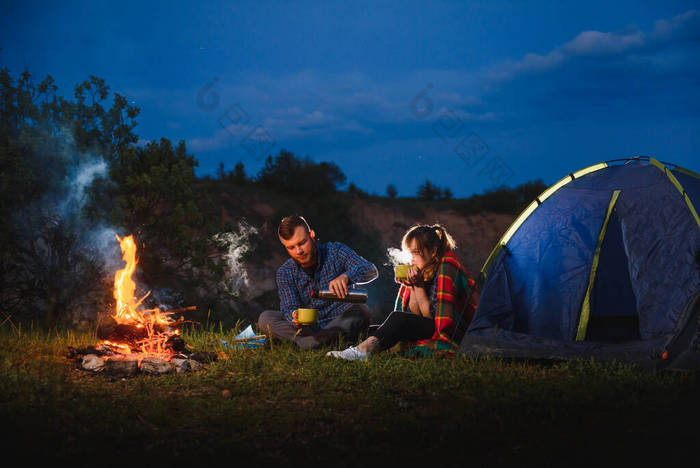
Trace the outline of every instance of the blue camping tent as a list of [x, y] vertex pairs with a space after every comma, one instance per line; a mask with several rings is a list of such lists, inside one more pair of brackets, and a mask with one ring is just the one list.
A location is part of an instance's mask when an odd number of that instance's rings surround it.
[[476, 313], [461, 344], [462, 351], [468, 354], [492, 354], [509, 357], [569, 359], [576, 358], [622, 359], [653, 368], [668, 366], [700, 368], [698, 325], [700, 277], [696, 256], [700, 254], [700, 219], [695, 207], [700, 207], [700, 175], [677, 166], [644, 157], [600, 163], [571, 174], [544, 191], [510, 226], [486, 261], [479, 278], [481, 293]]

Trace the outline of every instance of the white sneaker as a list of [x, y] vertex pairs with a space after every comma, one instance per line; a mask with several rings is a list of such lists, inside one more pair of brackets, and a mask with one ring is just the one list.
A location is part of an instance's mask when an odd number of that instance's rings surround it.
[[330, 356], [347, 360], [352, 361], [356, 360], [365, 361], [369, 359], [369, 354], [362, 352], [357, 348], [351, 345], [350, 347], [342, 351], [330, 351], [326, 353], [326, 356]]

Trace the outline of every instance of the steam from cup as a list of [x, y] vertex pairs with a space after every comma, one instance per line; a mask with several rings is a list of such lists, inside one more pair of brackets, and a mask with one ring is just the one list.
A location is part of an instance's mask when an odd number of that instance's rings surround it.
[[388, 265], [394, 266], [402, 264], [411, 264], [412, 257], [409, 251], [401, 249], [391, 247], [387, 249]]

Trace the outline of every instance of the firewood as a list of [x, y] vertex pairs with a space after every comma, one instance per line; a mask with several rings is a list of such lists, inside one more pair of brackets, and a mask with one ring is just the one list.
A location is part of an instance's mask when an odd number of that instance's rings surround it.
[[195, 352], [190, 355], [189, 358], [202, 363], [207, 363], [215, 361], [218, 359], [218, 355], [213, 352]]
[[100, 323], [97, 329], [97, 334], [98, 338], [103, 340], [108, 339], [112, 336], [118, 324], [114, 318], [110, 316], [106, 318], [103, 322]]
[[173, 314], [180, 313], [188, 311], [192, 311], [196, 310], [196, 306], [189, 306], [183, 308], [170, 310], [162, 311], [165, 313], [169, 314]]
[[179, 353], [186, 350], [186, 345], [182, 337], [178, 335], [174, 335], [169, 337], [165, 343], [165, 347], [171, 349], [175, 352]]
[[148, 331], [144, 328], [140, 328], [130, 324], [118, 324], [111, 336], [105, 339], [115, 342], [122, 343], [127, 343], [131, 345], [135, 344], [139, 341], [148, 337]]
[[87, 355], [92, 354], [99, 356], [108, 356], [114, 354], [112, 350], [104, 346], [94, 346], [90, 345], [85, 347], [79, 348], [75, 348], [68, 345], [68, 352], [66, 356], [70, 359], [80, 358]]

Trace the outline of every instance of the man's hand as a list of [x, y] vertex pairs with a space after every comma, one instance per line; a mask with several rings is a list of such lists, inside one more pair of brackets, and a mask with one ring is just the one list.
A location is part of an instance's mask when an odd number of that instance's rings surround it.
[[347, 287], [349, 280], [348, 276], [345, 274], [341, 274], [336, 278], [329, 283], [329, 290], [336, 295], [341, 298], [345, 298], [347, 294]]

